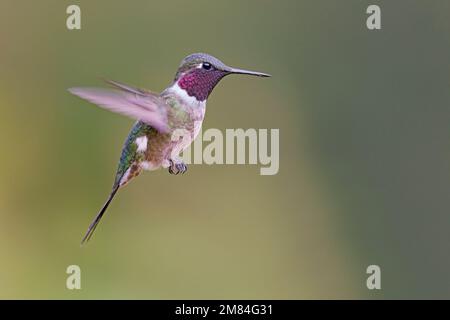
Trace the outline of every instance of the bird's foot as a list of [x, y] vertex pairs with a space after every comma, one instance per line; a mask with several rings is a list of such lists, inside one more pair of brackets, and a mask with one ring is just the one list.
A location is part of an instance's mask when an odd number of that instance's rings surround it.
[[176, 175], [180, 173], [183, 174], [187, 171], [187, 167], [188, 168], [186, 164], [180, 160], [175, 161], [171, 159], [169, 160], [170, 164], [169, 169], [168, 169], [170, 174], [174, 174]]

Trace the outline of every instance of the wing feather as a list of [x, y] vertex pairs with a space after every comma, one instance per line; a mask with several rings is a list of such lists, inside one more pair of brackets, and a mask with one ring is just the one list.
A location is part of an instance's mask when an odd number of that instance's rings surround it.
[[79, 97], [110, 111], [124, 115], [143, 122], [153, 127], [157, 130], [164, 133], [168, 131], [167, 116], [167, 110], [164, 101], [157, 96], [149, 92], [145, 92], [139, 89], [135, 89], [115, 82], [109, 82], [122, 90], [82, 87], [78, 87], [67, 89], [73, 94]]
[[119, 82], [117, 81], [112, 80], [108, 79], [104, 79], [105, 82], [111, 85], [116, 88], [132, 93], [133, 93], [144, 96], [148, 94], [153, 94], [150, 92], [139, 88], [135, 88]]

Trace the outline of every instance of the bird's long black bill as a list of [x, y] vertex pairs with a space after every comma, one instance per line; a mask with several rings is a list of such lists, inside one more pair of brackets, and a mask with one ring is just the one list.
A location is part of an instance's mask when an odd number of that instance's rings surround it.
[[271, 75], [269, 74], [264, 73], [260, 72], [253, 71], [241, 69], [235, 68], [231, 68], [230, 71], [231, 73], [236, 74], [243, 74], [255, 76], [264, 77], [271, 77]]
[[119, 188], [118, 184], [112, 191], [108, 199], [100, 211], [94, 219], [90, 225], [86, 233], [81, 242], [81, 245], [89, 241], [95, 230], [102, 217], [110, 204], [115, 195]]

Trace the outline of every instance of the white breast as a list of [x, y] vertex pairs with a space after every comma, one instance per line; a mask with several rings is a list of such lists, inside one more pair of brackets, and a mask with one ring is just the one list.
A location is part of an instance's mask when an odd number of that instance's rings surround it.
[[192, 142], [197, 136], [201, 130], [203, 120], [205, 115], [206, 109], [206, 100], [202, 101], [198, 101], [195, 97], [189, 96], [185, 90], [179, 87], [178, 83], [174, 83], [173, 85], [166, 90], [166, 92], [173, 95], [177, 97], [184, 106], [186, 106], [186, 111], [189, 112], [191, 120], [193, 121], [193, 131], [191, 134], [187, 134], [174, 145], [171, 151], [171, 155], [178, 155], [189, 146]]

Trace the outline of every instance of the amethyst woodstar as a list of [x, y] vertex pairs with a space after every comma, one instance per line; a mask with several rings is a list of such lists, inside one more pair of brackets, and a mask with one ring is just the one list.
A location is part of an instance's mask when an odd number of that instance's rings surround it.
[[[214, 88], [223, 77], [232, 74], [243, 74], [262, 77], [269, 77], [270, 75], [263, 73], [229, 67], [213, 56], [202, 53], [196, 53], [188, 56], [183, 59], [172, 82], [165, 90], [158, 94], [147, 90], [135, 88], [115, 81], [105, 80], [114, 88], [110, 89], [81, 87], [76, 87], [68, 89], [71, 93], [80, 97], [103, 108], [132, 118], [137, 120], [124, 143], [120, 159], [111, 192], [107, 200], [90, 225], [82, 240], [82, 244], [90, 239], [99, 222], [118, 190], [125, 185], [144, 170], [154, 170], [167, 167], [170, 174], [186, 173], [187, 167], [178, 156], [182, 151], [190, 145], [199, 132], [205, 115], [207, 99]], [[173, 141], [172, 134], [179, 129], [189, 132], [189, 139], [180, 141]]]

